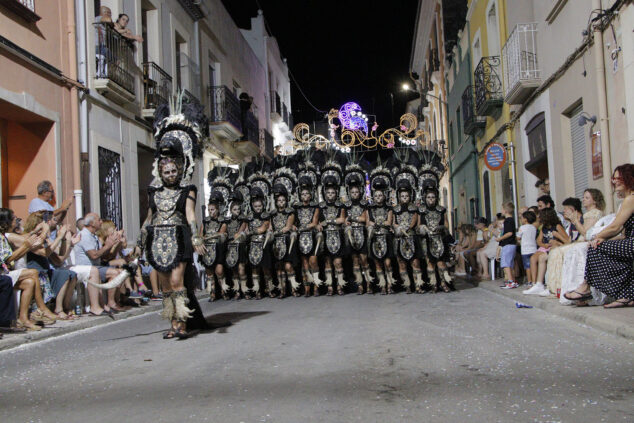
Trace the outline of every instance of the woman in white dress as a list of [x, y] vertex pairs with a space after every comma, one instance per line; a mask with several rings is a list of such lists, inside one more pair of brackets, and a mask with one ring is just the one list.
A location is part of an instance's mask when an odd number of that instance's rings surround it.
[[[586, 211], [583, 216], [583, 225], [579, 220], [577, 214], [564, 216], [579, 230], [579, 241], [571, 245], [564, 254], [563, 265], [561, 269], [561, 292], [563, 293], [575, 290], [581, 283], [584, 279], [587, 251], [589, 242], [595, 234], [599, 232], [603, 226], [608, 224], [608, 218], [602, 218], [605, 205], [603, 194], [598, 189], [588, 189], [584, 191], [583, 200], [583, 205]], [[592, 288], [593, 299], [590, 302], [583, 305], [601, 305], [605, 300], [605, 295]], [[574, 302], [566, 299], [561, 295], [559, 300], [562, 305], [570, 305]]]

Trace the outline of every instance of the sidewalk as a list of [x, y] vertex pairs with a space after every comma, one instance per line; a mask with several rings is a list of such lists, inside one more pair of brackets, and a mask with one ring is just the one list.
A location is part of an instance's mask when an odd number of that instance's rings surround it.
[[496, 293], [514, 300], [578, 322], [599, 330], [623, 337], [627, 339], [634, 340], [634, 308], [608, 310], [598, 306], [590, 307], [563, 306], [555, 296], [543, 297], [533, 295], [523, 295], [521, 291], [527, 288], [521, 286], [515, 289], [503, 289], [499, 287], [503, 282], [502, 279], [494, 281], [469, 281], [474, 285], [480, 288]]
[[[131, 309], [127, 311], [112, 315], [112, 317], [106, 316], [101, 316], [97, 317], [86, 314], [82, 315], [79, 319], [72, 321], [62, 321], [58, 320], [54, 325], [47, 325], [40, 331], [34, 332], [12, 333], [5, 333], [3, 339], [0, 339], [0, 351], [10, 349], [25, 344], [59, 336], [100, 325], [102, 325], [136, 316], [158, 311], [162, 309], [162, 301], [155, 301], [146, 306]], [[196, 295], [199, 300], [209, 297], [205, 292], [198, 292]]]

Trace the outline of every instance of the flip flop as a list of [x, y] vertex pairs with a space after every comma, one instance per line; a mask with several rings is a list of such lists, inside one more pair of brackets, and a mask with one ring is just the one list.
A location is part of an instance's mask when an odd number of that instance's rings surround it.
[[[622, 308], [629, 307], [634, 307], [634, 300], [622, 299], [620, 299], [615, 301], [612, 303], [602, 306], [606, 309]], [[609, 305], [617, 303], [616, 304], [618, 305], [611, 306]]]
[[[564, 294], [564, 298], [569, 300], [572, 301], [583, 301], [587, 300], [592, 299], [592, 294], [591, 292], [583, 293], [576, 291], [578, 290], [574, 290]], [[574, 298], [570, 298], [568, 295], [572, 293], [575, 293], [579, 295], [580, 295], [580, 297]]]

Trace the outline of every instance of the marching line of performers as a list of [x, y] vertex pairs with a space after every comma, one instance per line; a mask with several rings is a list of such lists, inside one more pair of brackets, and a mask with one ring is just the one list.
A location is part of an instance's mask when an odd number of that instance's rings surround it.
[[[206, 269], [208, 291], [212, 302], [219, 294], [225, 299], [259, 299], [264, 295], [275, 297], [320, 295], [320, 287], [326, 286], [326, 295], [344, 294], [350, 282], [356, 284], [358, 294], [379, 292], [386, 294], [395, 293], [398, 279], [406, 292], [452, 291], [453, 282], [448, 270], [454, 260], [451, 245], [454, 241], [448, 230], [446, 209], [439, 204], [438, 183], [445, 169], [436, 153], [426, 150], [404, 154], [397, 154], [385, 164], [363, 162], [353, 155], [330, 151], [323, 152], [313, 148], [301, 151], [293, 157], [278, 157], [267, 169], [264, 161], [256, 161], [249, 166], [243, 166], [237, 174], [229, 169], [214, 169], [208, 176], [211, 192], [204, 221], [200, 231], [206, 252], [198, 257]], [[353, 280], [344, 278], [344, 259], [351, 258]], [[369, 183], [369, 199], [365, 198], [366, 177]]]

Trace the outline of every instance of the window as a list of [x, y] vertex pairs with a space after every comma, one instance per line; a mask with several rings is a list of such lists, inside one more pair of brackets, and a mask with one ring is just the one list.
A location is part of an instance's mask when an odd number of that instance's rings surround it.
[[235, 96], [238, 97], [241, 92], [241, 88], [239, 84], [234, 80], [231, 82], [233, 82], [232, 91]]
[[526, 170], [527, 170], [540, 179], [545, 179], [549, 177], [547, 155], [547, 146], [545, 122], [545, 115], [543, 111], [534, 117], [527, 125], [525, 129], [528, 141], [529, 155], [529, 161], [524, 164]]
[[488, 56], [500, 56], [500, 48], [499, 33], [498, 20], [496, 6], [495, 1], [489, 9], [487, 13], [487, 32], [488, 52]]
[[477, 65], [480, 61], [482, 57], [482, 52], [480, 40], [479, 35], [477, 32], [475, 40], [473, 44], [473, 55], [474, 65]]

